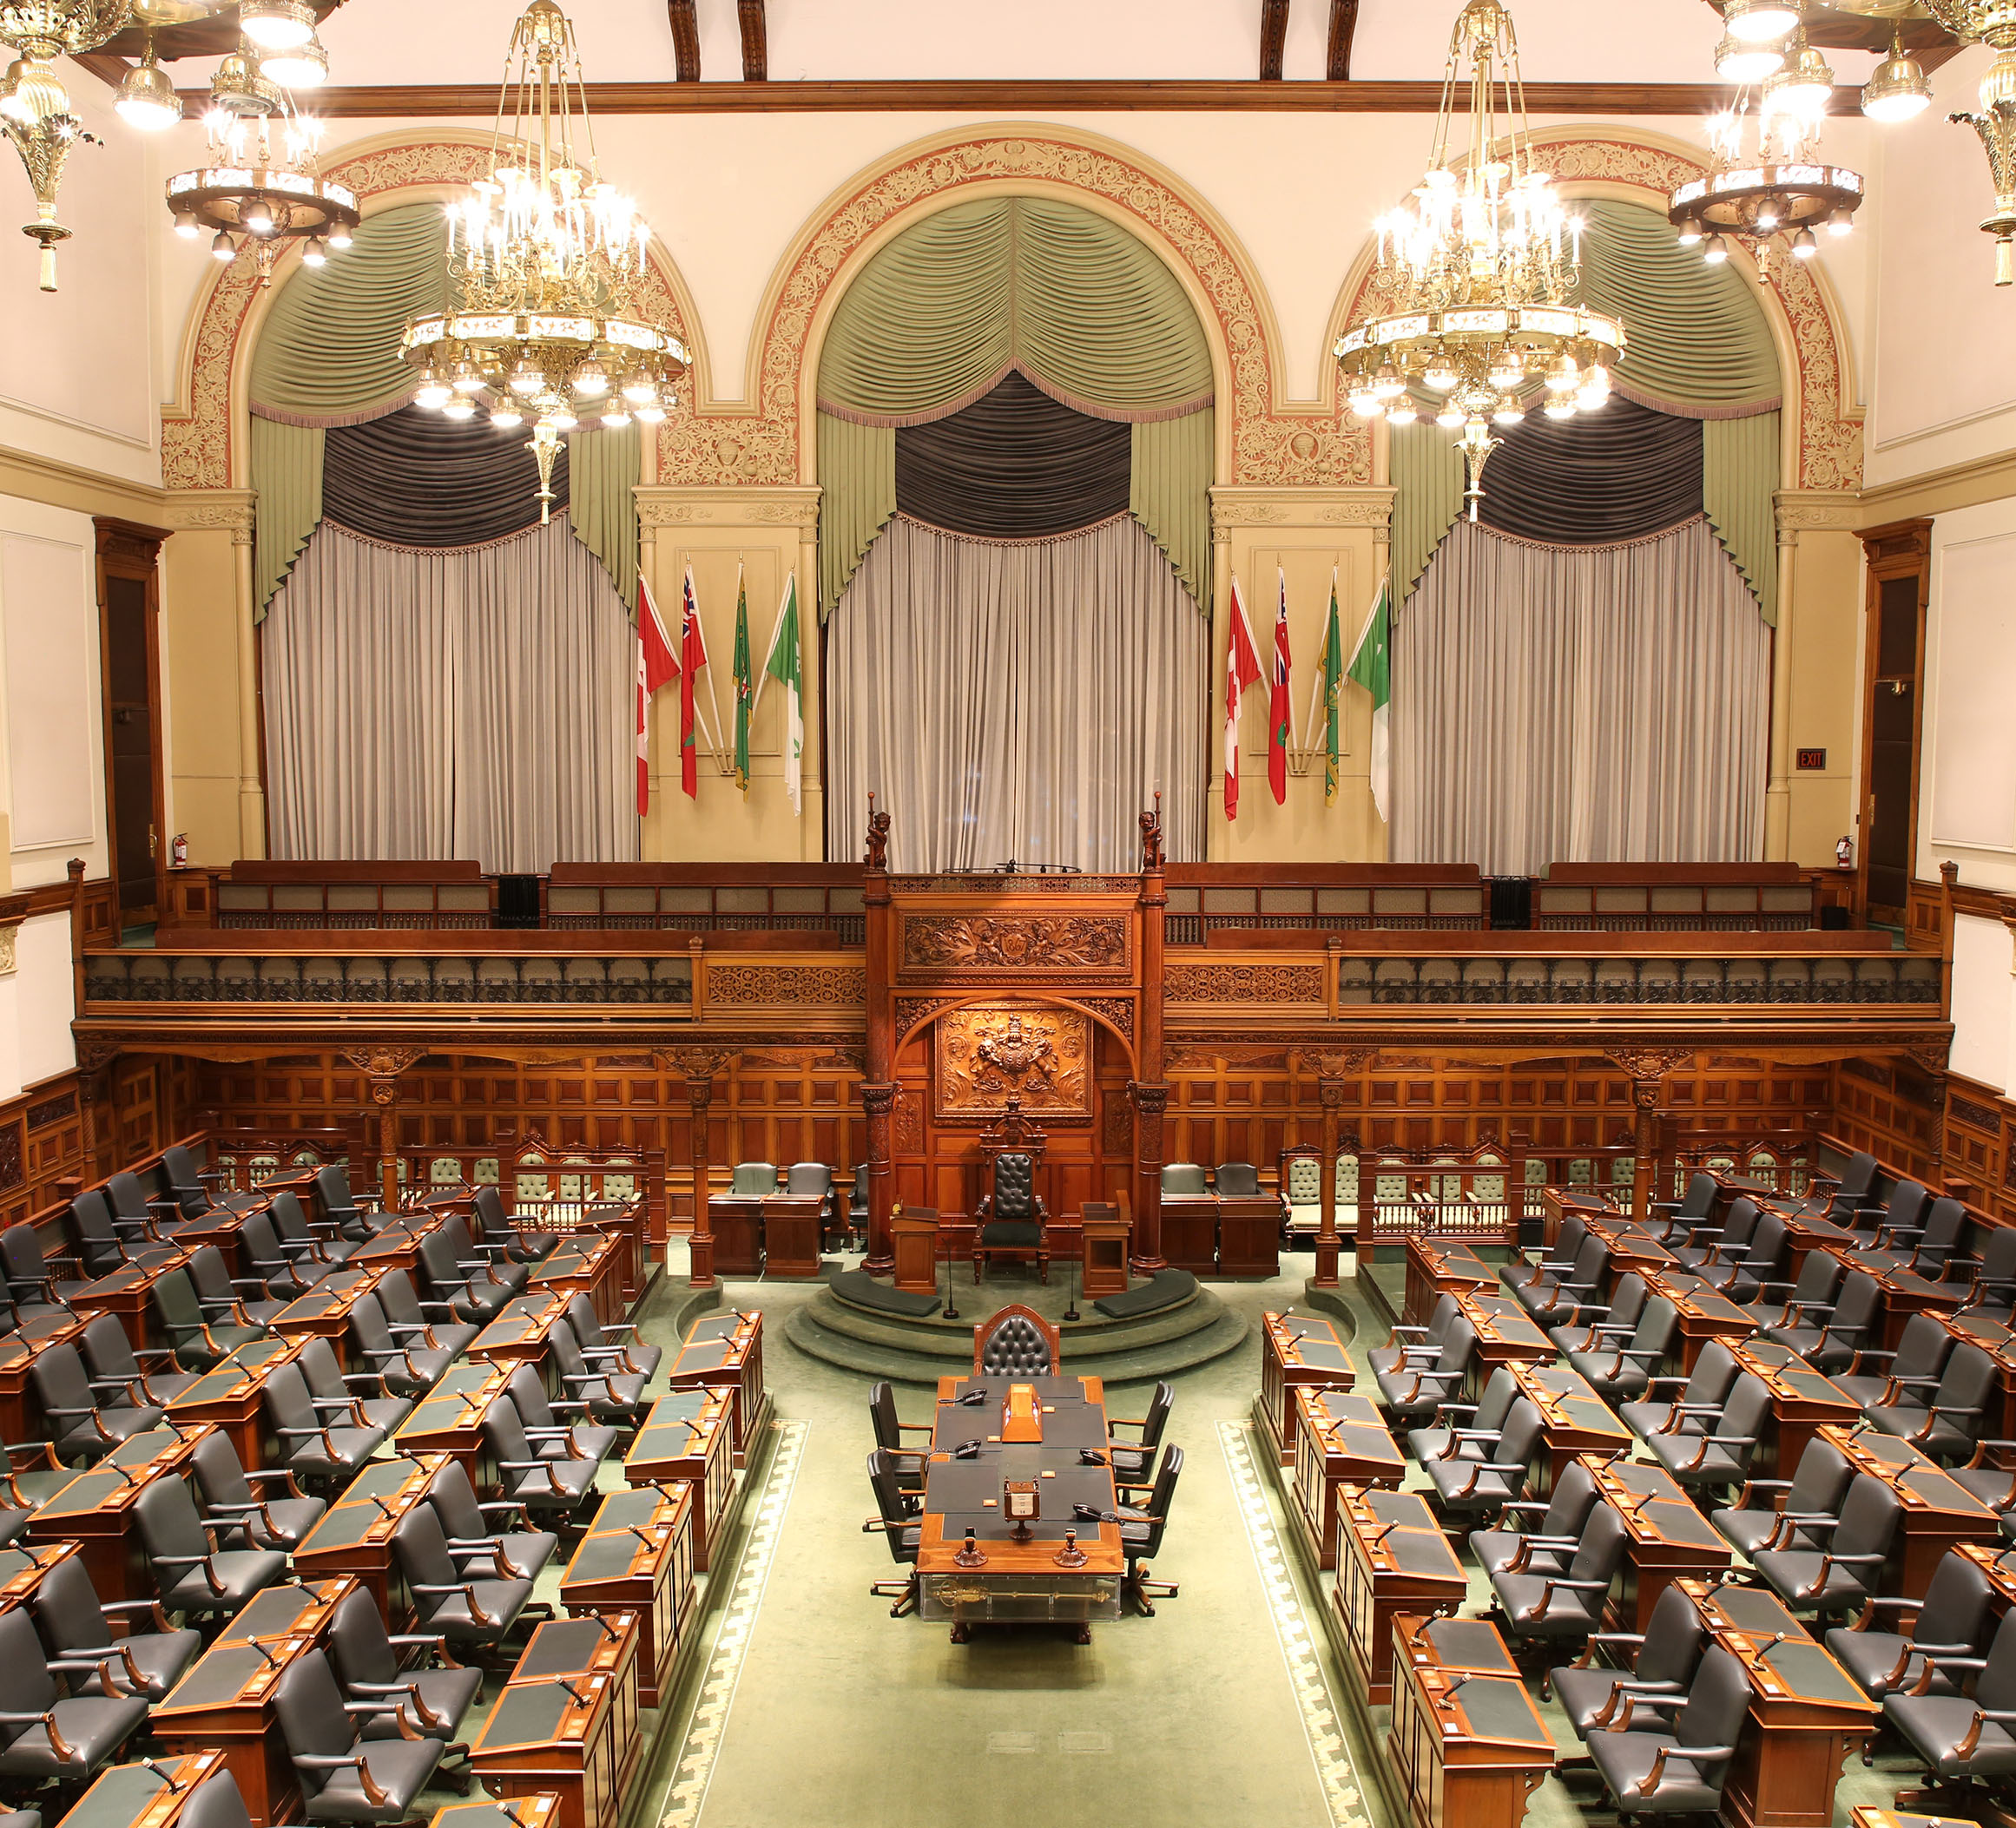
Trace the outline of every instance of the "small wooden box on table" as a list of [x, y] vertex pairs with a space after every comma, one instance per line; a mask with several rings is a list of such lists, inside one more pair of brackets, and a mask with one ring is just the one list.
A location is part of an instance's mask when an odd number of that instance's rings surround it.
[[282, 1677], [326, 1634], [336, 1607], [356, 1583], [341, 1579], [304, 1586], [276, 1587], [264, 1590], [239, 1614], [150, 1714], [149, 1729], [171, 1753], [219, 1749], [240, 1790], [255, 1828], [292, 1821], [300, 1812], [301, 1790], [276, 1713], [275, 1698]]
[[280, 1365], [292, 1362], [304, 1341], [275, 1335], [247, 1343], [164, 1405], [170, 1421], [183, 1428], [211, 1424], [230, 1438], [243, 1466], [248, 1470], [269, 1466], [277, 1456], [270, 1452], [263, 1399], [267, 1383]]
[[391, 1443], [396, 1453], [409, 1457], [425, 1454], [446, 1454], [459, 1461], [479, 1496], [497, 1482], [484, 1433], [484, 1423], [494, 1404], [510, 1400], [506, 1393], [511, 1370], [501, 1364], [466, 1363], [452, 1366], [398, 1428]]
[[1341, 1495], [1347, 1489], [1375, 1486], [1399, 1488], [1411, 1463], [1385, 1427], [1381, 1414], [1370, 1398], [1354, 1393], [1300, 1388], [1292, 1392], [1297, 1419], [1291, 1514], [1320, 1569], [1335, 1568]]
[[702, 1387], [669, 1391], [655, 1402], [624, 1458], [624, 1477], [630, 1486], [680, 1486], [688, 1489], [693, 1507], [695, 1568], [708, 1572], [732, 1516], [734, 1492], [733, 1397], [726, 1390]]
[[611, 1715], [616, 1702], [616, 1677], [608, 1673], [507, 1683], [470, 1750], [470, 1766], [488, 1791], [507, 1800], [549, 1792], [559, 1799], [557, 1814], [550, 1818], [550, 1828], [616, 1828], [622, 1809]]
[[1892, 1487], [1901, 1504], [1901, 1523], [1879, 1591], [1921, 1599], [1936, 1568], [1948, 1550], [1964, 1542], [1996, 1543], [2002, 1540], [1998, 1516], [1907, 1441], [1872, 1430], [1860, 1431], [1823, 1424], [1817, 1435], [1839, 1449], [1858, 1471], [1873, 1473]]
[[155, 1590], [150, 1564], [134, 1518], [134, 1503], [154, 1478], [182, 1471], [208, 1428], [178, 1433], [163, 1426], [134, 1436], [53, 1495], [30, 1516], [27, 1535], [36, 1543], [76, 1539], [101, 1603], [115, 1603], [151, 1597]]
[[605, 1674], [613, 1678], [608, 1726], [612, 1741], [610, 1755], [619, 1795], [626, 1789], [641, 1754], [639, 1670], [642, 1626], [636, 1614], [619, 1611], [543, 1622], [535, 1628], [511, 1674], [512, 1683]]
[[1413, 1828], [1518, 1828], [1531, 1795], [1554, 1769], [1553, 1742], [1495, 1628], [1483, 1620], [1424, 1619], [1401, 1614], [1393, 1619], [1393, 1677], [1388, 1750], [1409, 1798]]
[[416, 1612], [392, 1542], [399, 1522], [433, 1488], [434, 1481], [451, 1460], [447, 1453], [419, 1453], [413, 1456], [369, 1461], [313, 1528], [293, 1553], [293, 1569], [302, 1579], [352, 1576], [371, 1594], [381, 1614], [394, 1631], [408, 1629]]
[[1262, 1382], [1257, 1416], [1265, 1441], [1279, 1465], [1288, 1468], [1295, 1463], [1294, 1391], [1300, 1387], [1350, 1390], [1355, 1381], [1349, 1358], [1332, 1323], [1324, 1318], [1271, 1312], [1263, 1313], [1262, 1334]]
[[695, 1595], [695, 1515], [688, 1489], [683, 1486], [615, 1492], [604, 1498], [561, 1579], [561, 1601], [571, 1614], [629, 1613], [638, 1619], [641, 1634], [639, 1682], [642, 1705], [656, 1707], [669, 1693], [683, 1632], [690, 1618]]
[[1350, 1667], [1370, 1702], [1381, 1705], [1391, 1700], [1393, 1685], [1393, 1621], [1397, 1614], [1428, 1614], [1453, 1613], [1464, 1601], [1468, 1585], [1465, 1571], [1426, 1503], [1413, 1492], [1346, 1489], [1340, 1493], [1336, 1585], [1332, 1596], [1345, 1624], [1351, 1649]]
[[675, 1390], [707, 1386], [734, 1391], [735, 1466], [738, 1470], [746, 1468], [752, 1444], [768, 1423], [769, 1403], [763, 1374], [761, 1311], [733, 1311], [695, 1322], [668, 1371], [668, 1385]]
[[1643, 1634], [1661, 1595], [1682, 1575], [1710, 1580], [1728, 1570], [1733, 1558], [1730, 1548], [1664, 1468], [1653, 1463], [1587, 1456], [1583, 1461], [1594, 1479], [1601, 1500], [1616, 1511], [1625, 1524], [1630, 1542], [1621, 1579], [1606, 1602], [1606, 1621], [1611, 1628]]
[[1499, 1286], [1497, 1270], [1477, 1256], [1467, 1246], [1453, 1243], [1437, 1244], [1412, 1235], [1406, 1241], [1406, 1278], [1402, 1318], [1409, 1325], [1426, 1325], [1441, 1294], [1466, 1290], [1490, 1292]]
[[1772, 1422], [1760, 1450], [1756, 1470], [1760, 1476], [1791, 1478], [1812, 1436], [1825, 1424], [1851, 1428], [1860, 1417], [1860, 1407], [1843, 1391], [1782, 1345], [1759, 1337], [1732, 1342], [1731, 1350], [1740, 1367], [1760, 1379], [1771, 1395]]
[[1881, 1711], [1770, 1590], [1759, 1587], [1709, 1584], [1689, 1578], [1681, 1582], [1714, 1640], [1743, 1667], [1750, 1688], [1749, 1709], [1723, 1789], [1723, 1816], [1736, 1828], [1830, 1828], [1836, 1782], [1844, 1760], [1878, 1725]]

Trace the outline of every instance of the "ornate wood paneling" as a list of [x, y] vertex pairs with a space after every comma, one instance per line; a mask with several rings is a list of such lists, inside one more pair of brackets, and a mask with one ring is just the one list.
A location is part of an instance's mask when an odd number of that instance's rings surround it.
[[1912, 1174], [1925, 1177], [1934, 1174], [1934, 1137], [1939, 1134], [1934, 1115], [1934, 1092], [1928, 1076], [1907, 1061], [1856, 1059], [1841, 1062], [1835, 1072], [1835, 1134], [1853, 1147], [1868, 1151], [1883, 1161]]

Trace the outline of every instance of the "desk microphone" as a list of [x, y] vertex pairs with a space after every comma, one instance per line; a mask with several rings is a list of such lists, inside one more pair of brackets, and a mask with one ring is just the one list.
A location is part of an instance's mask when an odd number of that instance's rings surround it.
[[248, 1638], [245, 1641], [261, 1656], [270, 1669], [279, 1669], [281, 1666], [280, 1660], [273, 1655], [257, 1638]]
[[1375, 1547], [1395, 1530], [1401, 1527], [1401, 1521], [1397, 1519], [1386, 1524], [1370, 1541], [1369, 1547]]
[[1093, 1449], [1086, 1448], [1080, 1450], [1080, 1463], [1086, 1466], [1103, 1467], [1109, 1463], [1107, 1457]]
[[529, 1825], [506, 1799], [496, 1799], [494, 1805], [518, 1828], [529, 1828]]
[[1752, 1647], [1751, 1660], [1755, 1662], [1762, 1661], [1770, 1650], [1779, 1643], [1787, 1640], [1791, 1634], [1782, 1630], [1776, 1633], [1763, 1646]]
[[107, 1462], [115, 1470], [129, 1486], [142, 1483], [134, 1472], [115, 1462]]
[[148, 1769], [154, 1772], [170, 1793], [178, 1793], [187, 1786], [186, 1783], [178, 1784], [167, 1769], [152, 1759], [143, 1759], [141, 1762]]
[[585, 1707], [590, 1705], [590, 1698], [583, 1694], [571, 1681], [563, 1677], [555, 1677], [555, 1681], [570, 1695], [577, 1706]]
[[953, 1450], [954, 1459], [971, 1460], [978, 1458], [983, 1443], [977, 1437], [961, 1443]]
[[620, 1634], [603, 1615], [596, 1614], [585, 1614], [600, 1627], [607, 1638], [613, 1641], [619, 1637]]
[[967, 1391], [955, 1400], [963, 1406], [979, 1406], [987, 1400], [987, 1390], [983, 1384]]
[[626, 1526], [629, 1533], [635, 1535], [649, 1549], [656, 1550], [657, 1545], [654, 1539], [643, 1529], [635, 1525]]
[[387, 1520], [396, 1521], [396, 1514], [385, 1502], [375, 1495], [368, 1493], [365, 1495], [379, 1510]]

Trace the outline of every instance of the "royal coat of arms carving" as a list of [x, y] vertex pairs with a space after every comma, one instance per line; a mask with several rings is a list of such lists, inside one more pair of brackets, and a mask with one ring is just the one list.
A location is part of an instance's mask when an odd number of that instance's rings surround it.
[[1002, 1117], [1014, 1097], [1024, 1116], [1090, 1117], [1091, 1022], [1081, 1012], [1046, 1006], [968, 1006], [948, 1012], [934, 1024], [939, 1115], [950, 1120]]

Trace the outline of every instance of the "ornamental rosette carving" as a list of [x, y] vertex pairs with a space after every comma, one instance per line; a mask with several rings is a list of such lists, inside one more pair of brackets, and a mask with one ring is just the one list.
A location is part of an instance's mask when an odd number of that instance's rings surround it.
[[1325, 1000], [1325, 970], [1321, 964], [1225, 963], [1169, 965], [1165, 971], [1166, 998], [1171, 1003], [1321, 1003]]
[[865, 1005], [866, 999], [866, 972], [862, 967], [733, 964], [709, 967], [706, 991], [709, 1005], [811, 1005], [841, 1007]]
[[1035, 968], [1058, 970], [1124, 969], [1129, 958], [1129, 922], [1123, 917], [1097, 917], [912, 915], [903, 922], [902, 964], [905, 970], [1017, 971]]

